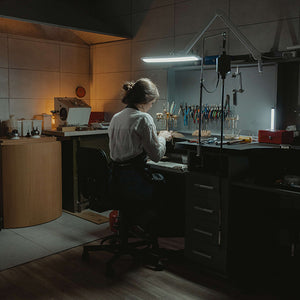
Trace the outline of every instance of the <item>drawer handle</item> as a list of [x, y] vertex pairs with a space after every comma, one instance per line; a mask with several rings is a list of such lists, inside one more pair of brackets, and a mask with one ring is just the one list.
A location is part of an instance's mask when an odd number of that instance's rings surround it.
[[211, 237], [214, 235], [210, 232], [205, 231], [195, 228], [193, 230], [198, 233], [200, 233], [204, 235], [206, 235]]
[[202, 208], [198, 206], [194, 206], [194, 209], [199, 210], [206, 213], [213, 214], [214, 212], [214, 210], [203, 208]]
[[193, 250], [192, 252], [197, 255], [201, 256], [208, 259], [212, 259], [212, 256], [209, 255], [198, 251], [197, 250]]
[[212, 190], [214, 189], [214, 186], [205, 185], [201, 184], [196, 184], [198, 183], [194, 184], [194, 186], [201, 189]]

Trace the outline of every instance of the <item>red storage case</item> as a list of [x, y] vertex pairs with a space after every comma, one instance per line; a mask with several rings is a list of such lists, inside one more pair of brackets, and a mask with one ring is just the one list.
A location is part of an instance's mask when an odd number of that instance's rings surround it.
[[259, 130], [258, 133], [258, 141], [261, 143], [281, 144], [290, 144], [293, 142], [294, 134], [293, 136], [293, 131], [279, 130]]
[[104, 120], [104, 112], [92, 112], [90, 113], [89, 124], [96, 122], [103, 122]]

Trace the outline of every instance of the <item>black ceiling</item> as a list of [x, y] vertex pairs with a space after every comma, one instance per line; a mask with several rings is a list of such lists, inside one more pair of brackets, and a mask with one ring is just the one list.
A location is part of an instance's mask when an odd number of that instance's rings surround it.
[[131, 8], [132, 0], [126, 0], [66, 0], [2, 0], [0, 3], [0, 16], [38, 23], [60, 26], [84, 31], [123, 37], [131, 37]]

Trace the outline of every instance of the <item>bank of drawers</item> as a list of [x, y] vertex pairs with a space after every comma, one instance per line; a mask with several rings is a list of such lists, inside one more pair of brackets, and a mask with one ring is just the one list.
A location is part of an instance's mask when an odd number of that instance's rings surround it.
[[223, 234], [221, 231], [222, 222], [220, 214], [221, 209], [220, 188], [220, 180], [218, 176], [198, 173], [188, 173], [187, 178], [186, 219], [185, 256], [191, 259], [213, 269], [221, 272], [225, 272], [226, 265], [225, 252], [226, 252], [223, 241]]

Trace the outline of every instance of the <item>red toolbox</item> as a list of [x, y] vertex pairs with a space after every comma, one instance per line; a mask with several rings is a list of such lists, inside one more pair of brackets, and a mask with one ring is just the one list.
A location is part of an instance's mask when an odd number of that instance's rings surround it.
[[290, 144], [293, 142], [294, 136], [293, 131], [279, 130], [259, 130], [258, 133], [258, 141], [261, 143], [281, 144]]
[[104, 120], [104, 112], [92, 112], [90, 113], [89, 124], [96, 122], [103, 122]]

